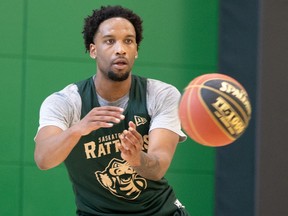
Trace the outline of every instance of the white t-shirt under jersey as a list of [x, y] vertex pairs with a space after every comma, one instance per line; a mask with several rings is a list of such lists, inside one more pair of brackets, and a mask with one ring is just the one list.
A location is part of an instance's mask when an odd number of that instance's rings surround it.
[[[178, 106], [181, 95], [179, 91], [174, 86], [155, 79], [147, 79], [147, 109], [151, 119], [149, 132], [150, 131], [156, 128], [164, 128], [172, 131], [179, 135], [179, 141], [183, 141], [186, 139], [186, 135], [181, 130], [180, 121], [178, 115]], [[51, 125], [56, 126], [64, 130], [70, 127], [80, 121], [82, 101], [78, 91], [78, 87], [74, 84], [70, 84], [60, 91], [52, 94], [44, 100], [41, 106], [40, 113], [39, 127], [38, 130], [45, 126]], [[126, 108], [129, 99], [128, 94], [122, 98], [113, 102], [109, 102], [98, 96], [98, 100], [101, 106], [108, 105], [119, 106], [123, 108]]]

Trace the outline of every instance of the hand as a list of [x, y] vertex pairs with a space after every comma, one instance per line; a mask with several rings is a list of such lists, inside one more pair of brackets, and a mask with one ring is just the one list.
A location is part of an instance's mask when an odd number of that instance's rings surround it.
[[112, 106], [104, 106], [102, 107], [96, 107], [91, 110], [77, 125], [78, 126], [75, 125], [78, 129], [82, 136], [86, 135], [97, 129], [102, 128], [109, 128], [113, 126], [114, 125], [113, 123], [117, 124], [118, 123], [126, 117], [122, 114], [124, 110], [124, 109], [118, 107]]
[[141, 164], [141, 157], [143, 142], [142, 135], [136, 131], [136, 125], [131, 121], [130, 120], [128, 130], [124, 130], [123, 132], [119, 137], [121, 141], [121, 146], [120, 144], [119, 148], [121, 152], [121, 157], [125, 160], [132, 166], [140, 166]]

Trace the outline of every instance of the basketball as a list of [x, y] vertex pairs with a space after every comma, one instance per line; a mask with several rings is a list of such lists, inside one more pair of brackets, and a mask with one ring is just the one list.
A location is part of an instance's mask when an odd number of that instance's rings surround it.
[[182, 127], [188, 136], [197, 143], [207, 146], [215, 147], [224, 146], [230, 144], [240, 137], [244, 132], [248, 125], [251, 117], [251, 106], [248, 94], [242, 85], [232, 77], [218, 73], [212, 73], [210, 74], [204, 74], [193, 79], [185, 89], [180, 101], [179, 108], [179, 115]]

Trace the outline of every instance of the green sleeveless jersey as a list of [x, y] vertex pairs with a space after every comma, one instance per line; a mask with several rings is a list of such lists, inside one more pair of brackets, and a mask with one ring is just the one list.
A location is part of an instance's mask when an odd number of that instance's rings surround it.
[[[138, 132], [142, 135], [144, 142], [143, 151], [147, 151], [149, 145], [148, 134], [150, 122], [150, 117], [147, 110], [146, 98], [147, 80], [141, 77], [133, 75], [129, 96], [128, 106], [124, 112], [125, 119], [111, 128], [103, 128], [92, 132], [88, 135], [82, 137], [65, 161], [69, 176], [72, 183], [76, 199], [77, 209], [90, 214], [103, 216], [112, 215], [166, 216], [171, 215], [178, 209], [174, 204], [176, 198], [172, 189], [164, 177], [159, 181], [153, 181], [146, 179], [138, 174], [130, 167], [126, 161], [121, 158], [120, 151], [116, 146], [120, 141], [119, 136], [123, 131], [128, 128], [128, 122], [132, 121], [136, 124]], [[98, 101], [93, 78], [76, 83], [82, 100], [81, 119], [92, 109], [100, 106]]]

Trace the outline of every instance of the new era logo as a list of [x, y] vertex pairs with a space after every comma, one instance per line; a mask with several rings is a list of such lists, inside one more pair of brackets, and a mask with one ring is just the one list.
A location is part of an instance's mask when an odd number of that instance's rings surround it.
[[134, 118], [136, 126], [142, 125], [146, 123], [148, 121], [144, 118], [139, 116], [134, 116]]

